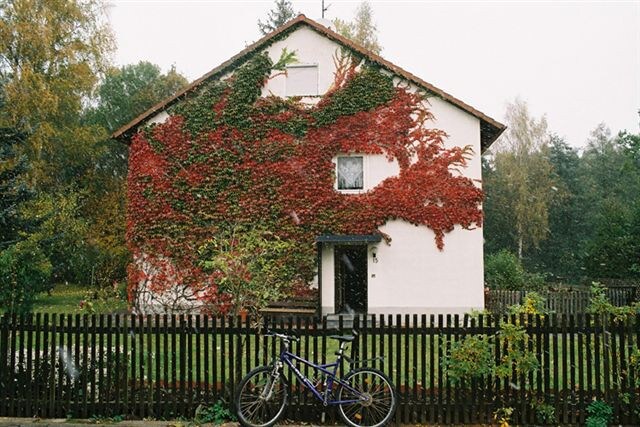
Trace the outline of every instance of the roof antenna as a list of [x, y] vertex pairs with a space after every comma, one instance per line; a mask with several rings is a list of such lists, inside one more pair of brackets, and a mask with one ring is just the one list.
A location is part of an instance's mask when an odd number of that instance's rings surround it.
[[325, 7], [325, 2], [326, 1], [322, 0], [322, 11], [321, 16], [324, 20], [325, 16], [325, 12], [329, 9], [330, 5], [330, 4]]

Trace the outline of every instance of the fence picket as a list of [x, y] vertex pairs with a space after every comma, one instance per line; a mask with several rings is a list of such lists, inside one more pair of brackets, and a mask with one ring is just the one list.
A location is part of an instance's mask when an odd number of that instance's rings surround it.
[[438, 404], [437, 408], [438, 412], [438, 422], [441, 423], [446, 422], [445, 417], [446, 412], [444, 405], [446, 401], [443, 401], [445, 392], [444, 373], [442, 365], [444, 345], [445, 341], [444, 319], [443, 315], [438, 315], [438, 334], [437, 357], [438, 371], [437, 375], [438, 379]]
[[436, 338], [435, 333], [436, 329], [435, 324], [435, 316], [431, 313], [429, 320], [429, 344], [430, 377], [429, 390], [430, 398], [429, 423], [435, 423], [437, 419], [436, 411], [437, 411], [435, 395], [436, 373], [435, 366], [435, 346]]
[[[33, 342], [33, 313], [27, 313], [25, 320], [25, 326], [26, 336], [22, 336], [22, 341], [26, 341], [25, 350], [25, 368], [24, 372], [30, 376], [33, 371], [33, 358], [32, 354]], [[33, 381], [29, 381], [24, 390], [25, 394], [23, 413], [29, 417], [33, 416], [33, 388]]]
[[117, 371], [113, 372], [114, 362], [114, 358], [113, 337], [114, 333], [113, 320], [113, 315], [110, 314], [106, 316], [107, 343], [106, 344], [106, 363], [107, 375], [106, 379], [107, 383], [107, 389], [105, 398], [107, 403], [107, 413], [111, 416], [116, 414], [112, 412], [113, 404], [113, 386], [116, 381], [117, 383]]
[[584, 412], [585, 410], [586, 382], [585, 375], [585, 366], [584, 359], [585, 361], [584, 340], [585, 332], [584, 332], [585, 320], [583, 314], [577, 314], [577, 352], [578, 370], [577, 375], [578, 391], [578, 412], [577, 423], [584, 424], [585, 420]]
[[[186, 348], [183, 354], [187, 356], [186, 360], [187, 378], [187, 387], [186, 412], [191, 414], [194, 409], [193, 406], [193, 361], [194, 357], [193, 340], [193, 316], [188, 314], [187, 321], [187, 335]], [[231, 359], [234, 360], [232, 355]]]

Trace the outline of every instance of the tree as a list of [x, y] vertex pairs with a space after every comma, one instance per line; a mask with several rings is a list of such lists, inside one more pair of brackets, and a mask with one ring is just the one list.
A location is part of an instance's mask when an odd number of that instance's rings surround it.
[[0, 78], [5, 84], [4, 88], [5, 106], [0, 112], [0, 125], [12, 127], [29, 134], [23, 150], [32, 165], [30, 172], [32, 181], [46, 186], [60, 181], [64, 176], [60, 174], [70, 160], [74, 169], [79, 161], [87, 161], [95, 138], [90, 130], [79, 128], [76, 123], [84, 101], [91, 93], [100, 72], [105, 69], [105, 65], [113, 46], [111, 34], [106, 23], [102, 0], [47, 1], [43, 0], [14, 0], [0, 3]]
[[588, 277], [595, 279], [606, 278], [626, 279], [640, 277], [640, 203], [636, 202], [636, 206], [628, 206], [623, 200], [613, 200], [609, 199], [601, 205], [594, 219], [595, 227], [591, 232], [585, 246], [584, 269]]
[[15, 147], [24, 142], [25, 136], [12, 129], [2, 128], [0, 132], [0, 309], [10, 312], [23, 312], [29, 310], [37, 293], [43, 290], [48, 283], [51, 266], [30, 233], [38, 222], [29, 220], [24, 214], [25, 204], [33, 199], [34, 193], [27, 185], [25, 176], [29, 167], [24, 156], [16, 156]]
[[625, 130], [620, 132], [617, 137], [620, 144], [635, 160], [640, 167], [640, 134], [632, 134]]
[[99, 127], [103, 131], [102, 139], [96, 146], [95, 167], [85, 173], [85, 181], [82, 187], [86, 189], [86, 195], [83, 199], [81, 215], [89, 220], [83, 235], [83, 242], [87, 244], [87, 258], [91, 264], [90, 271], [83, 268], [92, 284], [103, 286], [111, 285], [113, 281], [123, 280], [126, 274], [126, 265], [129, 261], [129, 255], [124, 241], [125, 229], [125, 180], [127, 169], [127, 148], [125, 144], [109, 139], [108, 135], [157, 103], [177, 92], [187, 84], [187, 80], [172, 67], [167, 73], [162, 74], [159, 66], [145, 61], [136, 64], [126, 65], [119, 68], [110, 68], [95, 91], [93, 106], [85, 111], [83, 120], [85, 124]]
[[581, 274], [580, 266], [582, 256], [581, 250], [587, 230], [585, 226], [585, 207], [583, 201], [583, 181], [580, 176], [580, 170], [581, 160], [576, 149], [568, 145], [564, 139], [556, 135], [550, 135], [549, 157], [556, 179], [556, 195], [549, 206], [549, 232], [547, 238], [540, 244], [539, 249], [529, 254], [529, 262], [536, 270], [550, 273], [552, 278], [563, 281], [575, 281]]
[[275, 0], [274, 8], [269, 11], [268, 16], [265, 22], [261, 20], [258, 21], [258, 26], [262, 35], [265, 35], [273, 31], [295, 17], [295, 13], [290, 0]]
[[235, 226], [217, 235], [200, 248], [200, 255], [204, 257], [202, 264], [205, 270], [219, 277], [218, 290], [225, 298], [225, 302], [229, 304], [233, 314], [237, 314], [242, 310], [249, 310], [254, 317], [260, 316], [260, 310], [266, 307], [268, 303], [280, 299], [290, 291], [290, 284], [295, 282], [297, 272], [294, 261], [295, 251], [295, 242], [281, 239], [274, 234], [258, 226], [250, 229]]
[[[500, 204], [496, 206], [507, 211], [511, 219], [518, 257], [522, 260], [524, 251], [530, 247], [536, 247], [548, 236], [548, 220], [549, 208], [557, 192], [556, 181], [549, 158], [547, 125], [545, 117], [538, 120], [531, 117], [526, 103], [518, 99], [507, 106], [506, 120], [508, 129], [492, 148], [494, 173], [486, 183], [486, 190], [489, 195], [493, 188], [500, 188], [501, 196]], [[492, 231], [487, 229], [487, 234]]]
[[174, 94], [187, 85], [187, 79], [176, 71], [175, 67], [165, 74], [161, 73], [160, 67], [147, 61], [141, 61], [136, 64], [126, 65], [119, 68], [110, 68], [96, 90], [95, 105], [85, 113], [85, 119], [87, 123], [100, 125], [109, 132], [113, 132], [158, 102]]
[[338, 33], [362, 46], [367, 49], [376, 54], [380, 54], [382, 48], [378, 42], [377, 33], [377, 28], [373, 21], [373, 9], [368, 1], [364, 1], [358, 6], [353, 22], [346, 21], [336, 18], [333, 22]]
[[640, 276], [640, 214], [640, 167], [630, 146], [636, 136], [624, 133], [612, 138], [611, 132], [604, 124], [600, 124], [593, 132], [581, 160], [580, 177], [584, 187], [582, 199], [584, 223], [588, 233], [583, 244], [583, 268], [587, 276], [594, 279], [607, 278], [627, 278]]
[[517, 237], [513, 226], [514, 220], [514, 214], [511, 210], [503, 208], [510, 203], [511, 193], [507, 175], [496, 170], [495, 165], [494, 157], [488, 150], [482, 158], [482, 170], [484, 197], [483, 206], [483, 223], [485, 243], [484, 242], [485, 263], [489, 255], [504, 250], [514, 252], [517, 245]]
[[4, 250], [0, 251], [0, 309], [12, 313], [22, 313], [30, 311], [37, 294], [45, 290], [49, 282], [51, 267], [50, 263], [37, 244], [32, 239], [27, 239], [10, 246]]
[[16, 146], [24, 142], [25, 136], [12, 129], [6, 128], [0, 128], [0, 249], [16, 243], [21, 239], [21, 234], [32, 224], [24, 216], [21, 210], [25, 202], [32, 199], [34, 195], [32, 189], [28, 187], [25, 176], [28, 168], [26, 156], [15, 156]]

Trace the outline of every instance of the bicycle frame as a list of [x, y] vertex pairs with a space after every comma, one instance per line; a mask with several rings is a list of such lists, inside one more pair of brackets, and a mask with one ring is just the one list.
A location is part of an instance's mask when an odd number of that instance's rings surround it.
[[[280, 355], [280, 362], [288, 366], [301, 383], [311, 391], [315, 398], [322, 402], [324, 406], [351, 403], [355, 403], [366, 400], [359, 391], [354, 389], [341, 379], [336, 377], [336, 374], [341, 360], [341, 356], [334, 362], [329, 364], [317, 365], [312, 362], [307, 360], [292, 353], [285, 346]], [[326, 385], [324, 393], [320, 393], [312, 382], [295, 366], [294, 361], [304, 364], [326, 375]], [[344, 387], [361, 398], [358, 399], [346, 400], [330, 400], [329, 397], [335, 383]]]

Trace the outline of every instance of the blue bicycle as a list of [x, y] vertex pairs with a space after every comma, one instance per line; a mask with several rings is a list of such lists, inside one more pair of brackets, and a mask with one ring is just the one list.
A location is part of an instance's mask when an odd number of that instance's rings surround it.
[[[255, 368], [244, 377], [238, 387], [235, 400], [235, 405], [240, 424], [247, 427], [268, 427], [274, 425], [284, 412], [288, 401], [287, 388], [288, 380], [283, 371], [287, 365], [303, 386], [311, 391], [314, 397], [325, 406], [337, 406], [339, 414], [346, 424], [353, 427], [374, 427], [383, 426], [390, 422], [396, 409], [397, 397], [390, 379], [384, 373], [372, 368], [364, 367], [351, 370], [342, 378], [335, 377], [343, 358], [352, 365], [357, 364], [344, 354], [345, 345], [354, 340], [354, 336], [330, 336], [340, 342], [336, 361], [329, 364], [317, 365], [290, 352], [289, 347], [291, 342], [300, 341], [297, 337], [268, 331], [267, 336], [274, 336], [280, 339], [283, 344], [279, 358], [270, 365]], [[325, 380], [314, 382], [307, 378], [296, 366], [296, 362], [309, 366]]]

